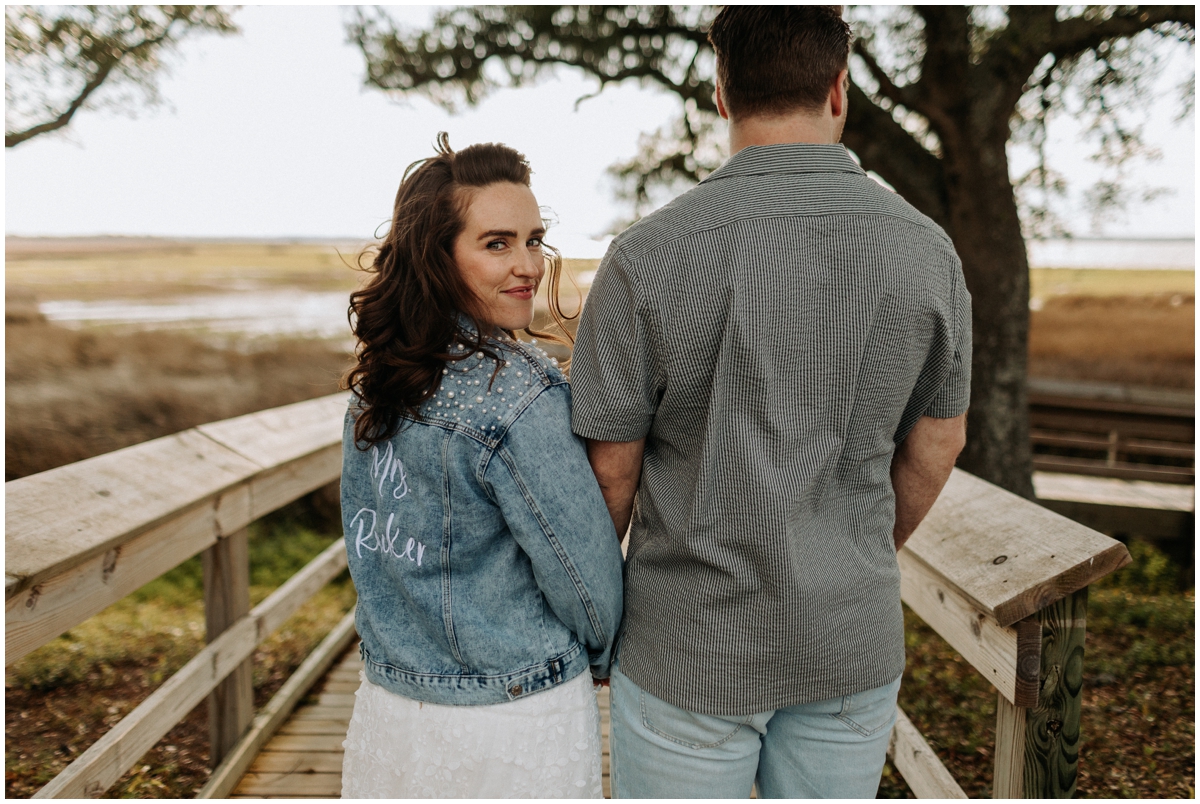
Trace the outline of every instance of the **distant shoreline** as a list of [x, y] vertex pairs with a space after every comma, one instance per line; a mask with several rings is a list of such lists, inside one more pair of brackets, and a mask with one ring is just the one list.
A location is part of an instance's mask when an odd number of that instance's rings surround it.
[[[357, 252], [376, 241], [333, 237], [184, 237], [105, 235], [71, 236], [37, 236], [7, 235], [5, 239], [5, 257], [10, 260], [64, 257], [89, 254], [169, 252], [207, 246], [302, 248], [328, 248], [348, 252]], [[1092, 237], [1060, 238], [1028, 241], [1030, 265], [1035, 269], [1110, 269], [1195, 271], [1195, 240], [1194, 236], [1110, 238]], [[566, 259], [577, 259], [565, 254]]]

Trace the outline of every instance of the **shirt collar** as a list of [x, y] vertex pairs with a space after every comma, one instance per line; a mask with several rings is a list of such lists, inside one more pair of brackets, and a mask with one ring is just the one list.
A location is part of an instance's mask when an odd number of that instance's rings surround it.
[[865, 171], [853, 160], [842, 144], [788, 143], [784, 144], [761, 146], [747, 146], [731, 157], [718, 169], [700, 183], [705, 183], [735, 176], [792, 173], [821, 173], [838, 172], [865, 175]]

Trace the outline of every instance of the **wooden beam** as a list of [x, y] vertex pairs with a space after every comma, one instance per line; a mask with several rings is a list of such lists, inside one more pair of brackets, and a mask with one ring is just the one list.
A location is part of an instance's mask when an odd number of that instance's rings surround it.
[[[220, 539], [202, 555], [207, 642], [211, 644], [217, 637], [250, 611], [249, 579], [248, 531], [244, 529]], [[249, 727], [254, 713], [251, 658], [247, 658], [213, 689], [208, 698], [210, 746], [210, 765], [215, 768], [238, 742]]]
[[[354, 611], [350, 611], [293, 674], [255, 719], [250, 729], [239, 743], [214, 771], [208, 782], [197, 794], [196, 798], [227, 798], [267, 742], [284, 724], [297, 704], [326, 671], [357, 635], [354, 626]], [[345, 737], [345, 724], [339, 720], [342, 724], [341, 737]], [[340, 773], [340, 762], [336, 770]]]
[[262, 468], [193, 429], [5, 483], [6, 573], [20, 578], [18, 589], [6, 589], [6, 597], [120, 547], [137, 536], [205, 503], [214, 507], [219, 496], [260, 472]]
[[229, 420], [237, 426], [216, 423], [6, 483], [6, 666], [187, 559], [267, 513], [338, 478], [340, 474], [340, 445], [345, 393]]
[[998, 695], [995, 740], [993, 786], [993, 798], [1024, 798], [1023, 772], [1024, 768], [1026, 725], [1026, 707], [1016, 706], [1007, 700], [1002, 695]]
[[113, 784], [221, 681], [250, 655], [260, 642], [276, 630], [298, 607], [347, 566], [344, 541], [339, 539], [262, 602], [213, 641], [50, 782], [35, 794], [35, 798], [71, 798], [99, 796]]
[[897, 708], [897, 719], [889, 742], [888, 753], [893, 763], [917, 798], [964, 799], [968, 797], [903, 711]]
[[1040, 613], [1042, 628], [1041, 692], [1037, 707], [1029, 710], [1026, 717], [1023, 783], [1023, 796], [1037, 798], [1073, 798], [1076, 791], [1078, 764], [1081, 742], [1081, 716], [1084, 646], [1086, 627], [1087, 589], [1084, 588], [1054, 603]]
[[1000, 626], [990, 614], [982, 610], [963, 594], [956, 585], [931, 568], [920, 558], [906, 548], [898, 553], [901, 576], [901, 599], [983, 675], [1007, 699], [1025, 706], [1035, 705], [1037, 701], [1037, 676], [1040, 651], [1040, 628], [1036, 619], [1007, 627]]
[[27, 587], [6, 599], [5, 664], [11, 665], [31, 652], [186, 560], [215, 543], [218, 534], [216, 506], [204, 504], [186, 511], [125, 543]]
[[1001, 626], [1010, 626], [1130, 562], [1128, 550], [1118, 542], [971, 475], [956, 469], [935, 505], [904, 548], [945, 578], [950, 579], [981, 612], [992, 615]]

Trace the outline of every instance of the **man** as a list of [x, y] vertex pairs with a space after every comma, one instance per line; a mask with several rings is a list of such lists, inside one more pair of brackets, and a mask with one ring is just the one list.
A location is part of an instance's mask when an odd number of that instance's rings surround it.
[[717, 108], [728, 120], [731, 158], [703, 183], [617, 237], [601, 265], [581, 321], [573, 363], [574, 432], [588, 440], [589, 455], [619, 534], [629, 528], [624, 625], [612, 678], [612, 780], [616, 797], [746, 797], [756, 781], [763, 797], [874, 797], [880, 779], [905, 657], [896, 553], [934, 503], [964, 442], [971, 344], [970, 301], [951, 242], [933, 222], [869, 178], [838, 143], [846, 117], [850, 32], [837, 7], [730, 7], [718, 14], [709, 36], [717, 55]]

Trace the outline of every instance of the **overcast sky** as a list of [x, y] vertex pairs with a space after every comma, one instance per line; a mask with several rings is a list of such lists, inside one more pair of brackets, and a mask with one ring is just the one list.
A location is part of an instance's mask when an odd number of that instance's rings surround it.
[[[567, 70], [534, 88], [498, 91], [479, 107], [452, 116], [418, 96], [399, 103], [362, 85], [363, 59], [357, 48], [345, 43], [344, 11], [336, 7], [251, 7], [234, 14], [242, 34], [230, 37], [203, 36], [184, 44], [160, 90], [170, 105], [131, 119], [105, 112], [80, 112], [66, 136], [44, 136], [5, 151], [6, 233], [24, 235], [118, 234], [205, 237], [303, 237], [368, 238], [387, 220], [401, 174], [408, 164], [429, 154], [437, 131], [447, 130], [455, 148], [479, 141], [502, 141], [524, 152], [534, 166], [534, 194], [559, 220], [549, 239], [571, 257], [601, 256], [604, 232], [628, 211], [614, 197], [605, 167], [635, 153], [638, 134], [664, 124], [678, 108], [670, 96], [634, 85], [612, 88], [574, 108], [576, 98], [595, 90], [595, 83]], [[1194, 117], [1175, 124], [1178, 103], [1173, 88], [1195, 63], [1182, 58], [1169, 65], [1160, 84], [1172, 94], [1153, 107], [1147, 124], [1148, 139], [1164, 153], [1161, 161], [1138, 164], [1136, 184], [1171, 190], [1156, 201], [1138, 204], [1096, 232], [1080, 203], [1068, 210], [1068, 221], [1077, 235], [1193, 236], [1196, 199]], [[1069, 122], [1053, 130], [1051, 160], [1080, 193], [1097, 175]], [[392, 14], [415, 25], [429, 18], [427, 7], [396, 8]]]

